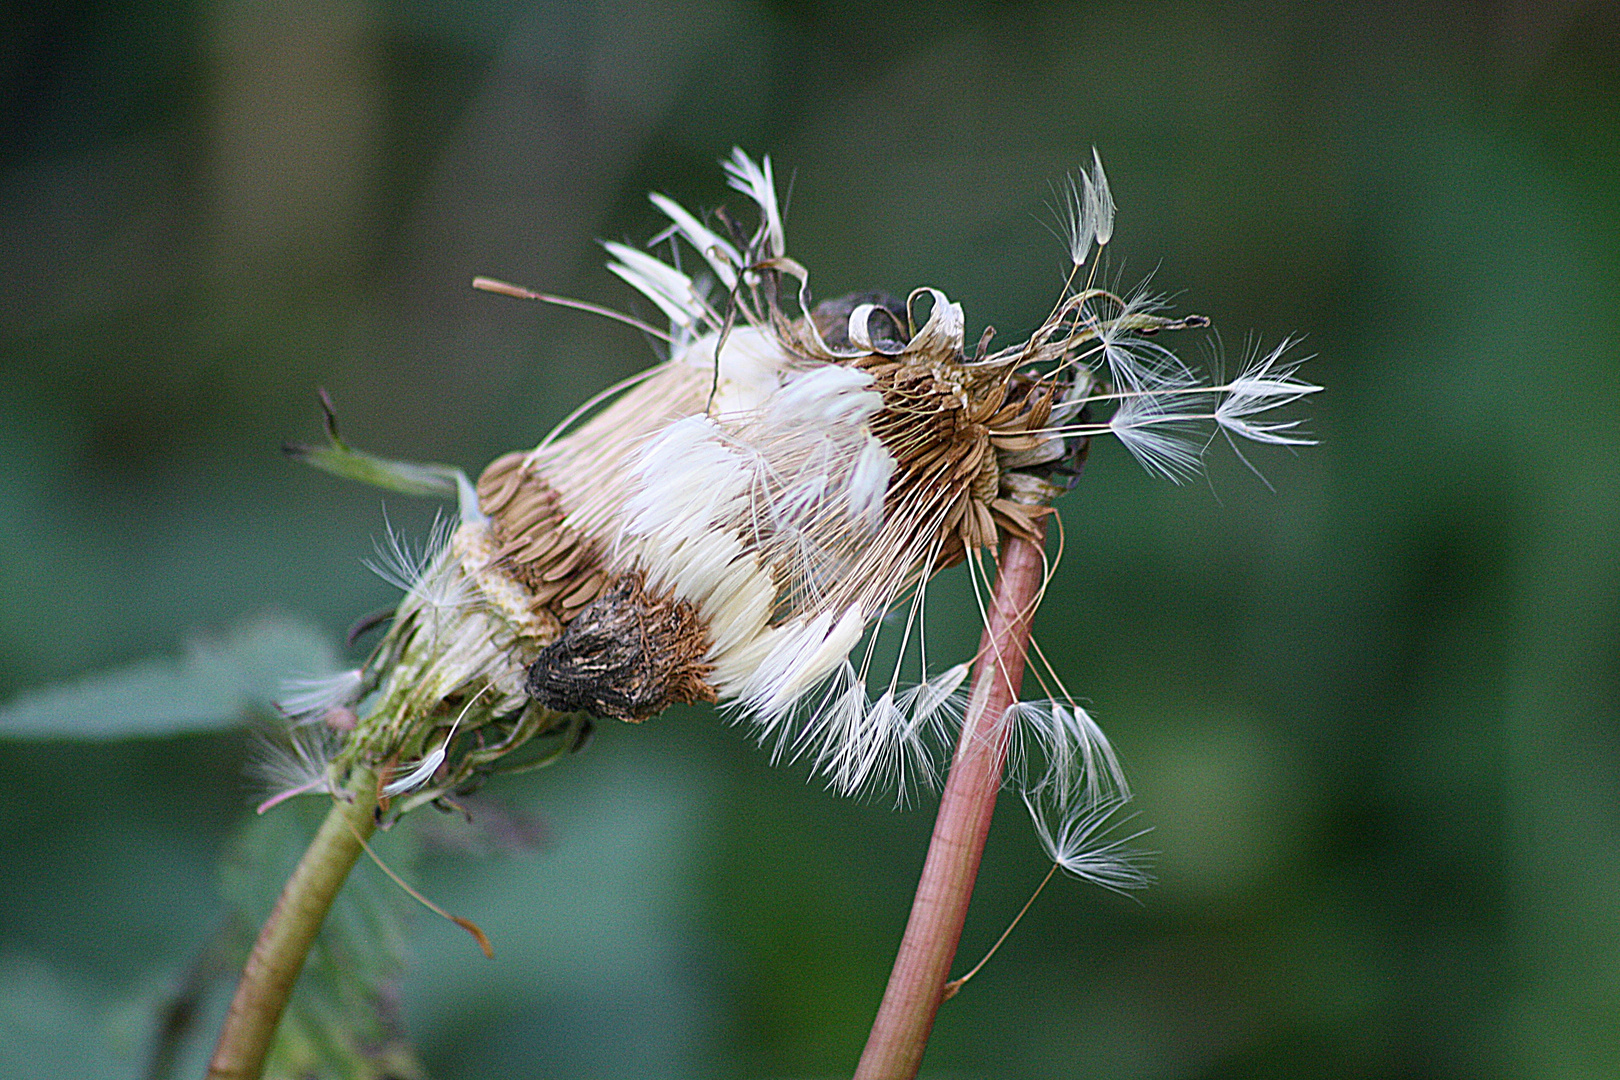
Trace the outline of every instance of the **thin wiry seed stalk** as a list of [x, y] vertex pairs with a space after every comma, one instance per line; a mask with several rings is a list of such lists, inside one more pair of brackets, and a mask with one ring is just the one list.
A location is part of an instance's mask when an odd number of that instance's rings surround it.
[[364, 768], [355, 770], [345, 791], [334, 799], [329, 813], [282, 891], [248, 958], [210, 1063], [208, 1080], [259, 1080], [279, 1022], [292, 989], [328, 910], [376, 826], [377, 774]]
[[[974, 672], [969, 709], [942, 796], [933, 835], [900, 949], [854, 1080], [909, 1080], [916, 1075], [956, 952], [1001, 783], [1008, 747], [1007, 713], [1020, 693], [1029, 643], [1031, 617], [1045, 577], [1042, 545], [1009, 535], [1002, 551], [993, 601]], [[1044, 539], [1044, 520], [1036, 530]]]

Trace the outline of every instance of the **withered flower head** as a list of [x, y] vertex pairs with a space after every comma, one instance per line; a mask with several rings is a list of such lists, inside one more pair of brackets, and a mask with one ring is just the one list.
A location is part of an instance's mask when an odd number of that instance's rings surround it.
[[[365, 703], [334, 767], [362, 760], [397, 766], [386, 790], [407, 806], [439, 797], [510, 763], [509, 754], [538, 733], [574, 737], [586, 716], [639, 722], [682, 702], [718, 701], [785, 757], [809, 757], [840, 792], [931, 775], [931, 747], [952, 718], [965, 662], [901, 688], [897, 669], [874, 699], [867, 688], [871, 630], [882, 615], [910, 596], [899, 653], [921, 646], [920, 607], [931, 576], [1033, 528], [1077, 471], [1091, 435], [1116, 435], [1148, 468], [1176, 479], [1196, 469], [1211, 429], [1262, 442], [1305, 443], [1291, 423], [1257, 417], [1314, 390], [1276, 350], [1227, 385], [1209, 385], [1152, 336], [1206, 321], [1165, 315], [1153, 299], [1073, 284], [1027, 341], [989, 353], [989, 333], [969, 351], [962, 308], [936, 289], [920, 288], [903, 301], [872, 293], [812, 304], [806, 269], [788, 257], [769, 159], [756, 163], [739, 150], [724, 164], [730, 181], [760, 212], [752, 232], [719, 217], [724, 236], [661, 194], [651, 198], [702, 261], [701, 277], [625, 244], [607, 243], [611, 269], [668, 316], [669, 359], [628, 381], [602, 410], [488, 466], [472, 494], [463, 478], [461, 522], [420, 560], [397, 551], [392, 566], [407, 594], [378, 653], [317, 708]], [[1025, 789], [1072, 821], [1091, 820], [1127, 793], [1105, 738], [1077, 706], [1027, 705]], [[1098, 159], [1069, 186], [1061, 213], [1074, 269], [1113, 234], [1114, 203]], [[328, 468], [364, 472], [335, 436]], [[449, 488], [451, 472], [430, 468], [429, 484]]]

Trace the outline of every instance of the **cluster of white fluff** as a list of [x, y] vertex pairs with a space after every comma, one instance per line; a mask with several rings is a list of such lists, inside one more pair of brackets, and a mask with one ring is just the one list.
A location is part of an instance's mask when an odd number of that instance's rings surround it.
[[[963, 308], [932, 288], [929, 316], [905, 343], [873, 340], [870, 303], [850, 312], [846, 346], [832, 348], [806, 319], [794, 348], [782, 342], [759, 288], [771, 271], [798, 279], [800, 307], [809, 311], [808, 271], [788, 257], [771, 164], [736, 151], [725, 165], [728, 182], [758, 206], [760, 224], [745, 244], [723, 237], [664, 194], [650, 199], [672, 224], [661, 237], [688, 243], [702, 259], [700, 276], [626, 244], [608, 243], [609, 269], [658, 307], [669, 322], [669, 361], [635, 380], [646, 414], [604, 412], [629, 430], [622, 438], [572, 439], [555, 432], [527, 458], [560, 492], [576, 535], [610, 538], [609, 571], [644, 573], [650, 591], [689, 602], [709, 626], [709, 680], [723, 704], [750, 723], [776, 759], [806, 759], [841, 793], [933, 784], [962, 720], [967, 663], [929, 675], [921, 623], [925, 587], [915, 579], [941, 550], [943, 526], [926, 506], [896, 507], [886, 500], [898, 463], [870, 427], [884, 400], [868, 374], [837, 361], [872, 353], [962, 356]], [[1320, 389], [1299, 379], [1283, 347], [1252, 360], [1237, 378], [1217, 385], [1203, 378], [1145, 332], [1176, 326], [1146, 294], [1124, 299], [1088, 283], [1073, 286], [1030, 341], [997, 354], [1073, 376], [1041, 436], [1116, 436], [1151, 472], [1178, 480], [1197, 470], [1213, 433], [1281, 446], [1308, 443], [1293, 420], [1268, 420], [1264, 414]], [[521, 703], [521, 671], [491, 661], [491, 642], [509, 641], [523, 605], [488, 573], [475, 506], [450, 544], [444, 536], [422, 554], [392, 542], [378, 570], [408, 592], [399, 617], [417, 620], [417, 647], [400, 656], [384, 690], [427, 701], [487, 694], [489, 709]], [[1114, 750], [1086, 711], [1067, 701], [1017, 703], [1009, 713], [1009, 782], [1022, 793], [1048, 854], [1072, 873], [1121, 889], [1144, 879], [1112, 829], [1131, 794]], [[1099, 157], [1062, 190], [1057, 213], [1075, 271], [1113, 236], [1115, 204]], [[878, 619], [914, 588], [894, 673], [873, 697], [867, 679]], [[313, 717], [354, 699], [359, 671], [290, 697], [287, 709]], [[902, 688], [898, 673], [915, 645], [924, 681]], [[396, 790], [424, 783], [436, 760], [427, 752]], [[890, 519], [913, 514], [903, 530]]]
[[[934, 784], [962, 719], [968, 664], [956, 665], [905, 688], [895, 674], [874, 696], [866, 684], [873, 624], [901, 594], [912, 571], [932, 550], [884, 550], [885, 497], [897, 463], [867, 426], [883, 402], [867, 374], [832, 361], [854, 354], [961, 351], [966, 327], [962, 307], [929, 288], [930, 315], [911, 340], [896, 346], [874, 342], [868, 329], [874, 305], [859, 305], [848, 318], [849, 348], [833, 350], [806, 328], [823, 353], [820, 363], [790, 355], [760, 318], [731, 329], [723, 311], [752, 273], [747, 256], [673, 201], [657, 194], [651, 200], [672, 222], [671, 230], [699, 252], [724, 298], [669, 263], [621, 244], [609, 244], [613, 271], [657, 305], [670, 319], [673, 363], [699, 367], [714, 383], [705, 413], [675, 420], [647, 439], [633, 461], [634, 493], [624, 504], [617, 556], [622, 568], [643, 568], [651, 583], [697, 605], [712, 629], [713, 686], [780, 759], [806, 759], [840, 792], [896, 791]], [[1062, 722], [1086, 714], [1063, 706], [1016, 706], [1015, 757], [1047, 762], [1030, 791], [1088, 819], [1129, 795], [1108, 744], [1095, 727]], [[806, 282], [808, 274], [786, 256], [768, 158], [758, 166], [739, 151], [726, 166], [732, 184], [759, 204], [761, 223], [751, 255]], [[1112, 227], [1112, 203], [1100, 165], [1074, 189], [1074, 229], [1105, 242]], [[903, 633], [921, 640], [919, 588]], [[1071, 853], [1055, 850], [1069, 867], [1099, 878]], [[1093, 765], [1101, 759], [1114, 783], [1100, 784]], [[859, 665], [850, 655], [867, 639]], [[1113, 884], [1130, 876], [1117, 868]], [[1124, 867], [1119, 857], [1099, 861]]]
[[[670, 317], [677, 360], [708, 366], [718, 387], [708, 414], [679, 421], [647, 444], [637, 464], [642, 488], [625, 535], [647, 567], [664, 566], [664, 580], [701, 607], [718, 634], [713, 652], [720, 692], [780, 756], [807, 758], [842, 793], [931, 782], [953, 735], [966, 666], [952, 668], [907, 690], [893, 676], [874, 698], [867, 689], [867, 660], [852, 664], [850, 654], [907, 585], [886, 568], [918, 566], [929, 550], [881, 552], [884, 498], [894, 461], [862, 428], [877, 406], [859, 373], [833, 364], [802, 371], [776, 344], [758, 316], [724, 336], [727, 310], [750, 280], [750, 259], [798, 278], [806, 305], [808, 273], [788, 257], [769, 159], [757, 164], [737, 150], [725, 167], [731, 184], [758, 204], [761, 220], [750, 250], [739, 250], [665, 195], [651, 198], [712, 271], [714, 290], [645, 252], [610, 244], [614, 270]], [[1251, 361], [1235, 379], [1217, 384], [1205, 379], [1159, 342], [1136, 332], [1170, 323], [1147, 293], [1123, 299], [1088, 284], [1071, 292], [1028, 347], [1057, 338], [1063, 365], [1106, 371], [1107, 385], [1082, 377], [1053, 413], [1046, 435], [1117, 437], [1149, 471], [1178, 481], [1199, 470], [1212, 433], [1282, 446], [1309, 443], [1293, 420], [1268, 420], [1262, 415], [1320, 389], [1295, 377], [1299, 362], [1283, 358], [1289, 343]], [[1118, 887], [1139, 880], [1119, 844], [1104, 835], [1131, 794], [1112, 748], [1085, 710], [1066, 702], [1023, 702], [1012, 710], [1010, 780], [1024, 793], [1048, 853], [1070, 871]], [[1061, 194], [1058, 217], [1076, 271], [1114, 235], [1115, 203], [1100, 159], [1094, 152], [1091, 168], [1070, 179]], [[869, 304], [850, 313], [847, 350], [827, 349], [814, 328], [806, 328], [827, 361], [865, 352], [962, 347], [965, 329], [962, 308], [930, 288], [931, 316], [911, 340], [895, 348], [871, 340]], [[788, 619], [768, 607], [757, 574], [787, 583]], [[918, 589], [904, 635], [921, 637]]]

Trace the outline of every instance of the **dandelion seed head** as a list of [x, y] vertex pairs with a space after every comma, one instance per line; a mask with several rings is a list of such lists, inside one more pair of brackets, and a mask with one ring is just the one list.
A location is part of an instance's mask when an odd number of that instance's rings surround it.
[[[804, 760], [839, 793], [908, 792], [934, 783], [959, 722], [966, 663], [935, 671], [928, 662], [924, 603], [931, 578], [1016, 536], [1039, 538], [1051, 499], [1072, 481], [1091, 437], [1114, 436], [1152, 473], [1178, 481], [1198, 471], [1213, 433], [1283, 446], [1308, 442], [1296, 420], [1274, 412], [1318, 391], [1279, 350], [1253, 358], [1231, 382], [1216, 383], [1182, 361], [1159, 334], [1208, 324], [1198, 316], [1174, 317], [1154, 294], [1097, 288], [1094, 274], [1072, 275], [1050, 316], [1026, 338], [990, 354], [988, 333], [970, 356], [964, 306], [927, 285], [901, 299], [869, 291], [815, 304], [808, 269], [791, 257], [771, 162], [735, 151], [723, 164], [727, 185], [755, 204], [756, 227], [716, 226], [663, 193], [649, 198], [669, 222], [656, 251], [608, 241], [608, 269], [655, 306], [669, 323], [669, 359], [591, 402], [532, 449], [500, 457], [478, 479], [475, 504], [417, 548], [390, 530], [373, 566], [406, 593], [374, 660], [332, 684], [300, 688], [287, 703], [310, 717], [335, 707], [365, 710], [351, 742], [406, 769], [386, 789], [407, 802], [434, 798], [567, 713], [641, 722], [673, 704], [714, 701], [781, 760]], [[1064, 868], [1120, 888], [1132, 875], [1106, 824], [1130, 794], [1112, 747], [1086, 711], [1065, 700], [1015, 706], [1012, 784], [1047, 814], [1036, 826]], [[1058, 223], [1075, 269], [1114, 237], [1116, 206], [1099, 152], [1058, 191]], [[879, 635], [901, 635], [893, 674], [870, 671]]]
[[[964, 307], [936, 288], [920, 287], [902, 302], [872, 292], [813, 306], [807, 269], [790, 258], [771, 166], [737, 151], [724, 164], [728, 184], [755, 202], [759, 224], [745, 244], [722, 235], [664, 194], [652, 201], [671, 221], [669, 235], [692, 247], [713, 275], [708, 285], [671, 262], [620, 243], [606, 245], [615, 272], [664, 311], [680, 344], [669, 359], [590, 420], [492, 466], [480, 483], [481, 507], [536, 595], [551, 597], [551, 581], [588, 572], [602, 583], [577, 595], [584, 607], [548, 608], [564, 623], [604, 599], [607, 583], [633, 574], [643, 585], [648, 650], [689, 657], [669, 674], [697, 698], [714, 697], [781, 754], [809, 757], [838, 790], [863, 790], [875, 776], [925, 773], [914, 752], [911, 687], [865, 690], [865, 661], [846, 677], [851, 652], [907, 592], [920, 599], [931, 575], [1032, 526], [1034, 510], [1022, 510], [1020, 469], [1057, 468], [1093, 435], [1115, 436], [1152, 472], [1178, 481], [1197, 472], [1213, 428], [1276, 441], [1291, 437], [1290, 421], [1255, 420], [1255, 412], [1290, 398], [1292, 371], [1257, 363], [1232, 387], [1213, 387], [1152, 334], [1202, 324], [1196, 317], [1176, 319], [1145, 289], [1124, 295], [1089, 286], [1068, 295], [1028, 339], [989, 356], [967, 357]], [[1116, 204], [1098, 152], [1064, 187], [1058, 212], [1076, 266], [1113, 237]], [[529, 689], [566, 683], [561, 667], [586, 663], [586, 641], [567, 629], [533, 664]], [[1053, 707], [1046, 715], [1050, 750], [1105, 757], [1079, 713]]]

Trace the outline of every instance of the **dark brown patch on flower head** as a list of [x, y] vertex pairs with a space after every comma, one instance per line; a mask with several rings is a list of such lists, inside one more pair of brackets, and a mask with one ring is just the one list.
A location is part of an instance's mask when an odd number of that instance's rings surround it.
[[671, 595], [655, 597], [646, 592], [644, 575], [638, 571], [623, 575], [572, 620], [558, 641], [544, 649], [528, 671], [527, 690], [540, 705], [561, 712], [584, 712], [596, 716], [639, 722], [674, 704], [717, 699], [706, 679], [713, 669], [703, 661], [709, 645], [708, 629], [694, 606]]

